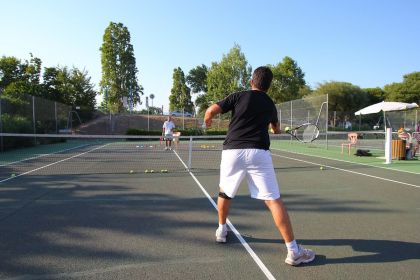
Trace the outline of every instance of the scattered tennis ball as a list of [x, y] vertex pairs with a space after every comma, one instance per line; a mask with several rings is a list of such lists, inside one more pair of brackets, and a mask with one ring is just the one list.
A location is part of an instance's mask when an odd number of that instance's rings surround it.
[[154, 170], [150, 170], [150, 173], [154, 173]]
[[130, 170], [129, 173], [132, 174], [135, 172], [132, 170]]
[[149, 173], [149, 170], [147, 169], [146, 168], [145, 173]]
[[17, 175], [13, 173], [12, 172], [11, 177], [15, 177]]
[[290, 127], [285, 127], [285, 131], [289, 131], [290, 129]]
[[324, 170], [324, 167], [322, 166], [320, 166], [320, 170]]

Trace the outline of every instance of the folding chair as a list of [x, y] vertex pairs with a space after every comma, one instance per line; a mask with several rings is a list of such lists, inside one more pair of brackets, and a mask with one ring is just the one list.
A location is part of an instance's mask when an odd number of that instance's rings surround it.
[[344, 143], [341, 144], [342, 149], [341, 152], [343, 154], [345, 145], [348, 149], [348, 155], [352, 154], [351, 153], [351, 148], [352, 146], [356, 146], [358, 138], [358, 134], [356, 133], [348, 133], [348, 142]]

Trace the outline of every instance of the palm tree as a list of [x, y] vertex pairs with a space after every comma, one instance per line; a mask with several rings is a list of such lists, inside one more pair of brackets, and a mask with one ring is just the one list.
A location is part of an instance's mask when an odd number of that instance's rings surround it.
[[154, 94], [150, 94], [150, 96], [149, 96], [152, 102], [152, 108], [153, 106], [153, 100], [155, 97], [155, 95]]

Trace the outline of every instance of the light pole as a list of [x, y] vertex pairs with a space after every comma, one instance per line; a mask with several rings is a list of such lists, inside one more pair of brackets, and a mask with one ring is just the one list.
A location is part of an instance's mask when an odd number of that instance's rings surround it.
[[148, 118], [147, 119], [148, 132], [150, 130], [149, 117], [150, 119], [149, 112], [149, 107], [148, 98], [150, 97], [146, 96], [146, 104]]

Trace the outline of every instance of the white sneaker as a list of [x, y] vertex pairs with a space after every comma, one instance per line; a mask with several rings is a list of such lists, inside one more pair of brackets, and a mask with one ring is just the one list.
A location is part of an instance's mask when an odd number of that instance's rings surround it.
[[216, 237], [216, 242], [221, 243], [226, 243], [226, 238], [228, 231], [226, 230], [221, 229], [223, 228], [218, 228], [216, 231], [215, 235]]
[[306, 249], [298, 245], [299, 250], [298, 253], [294, 253], [293, 251], [289, 251], [285, 260], [285, 263], [290, 264], [288, 265], [296, 266], [302, 263], [308, 263], [314, 260], [315, 258], [315, 252], [309, 249]]

